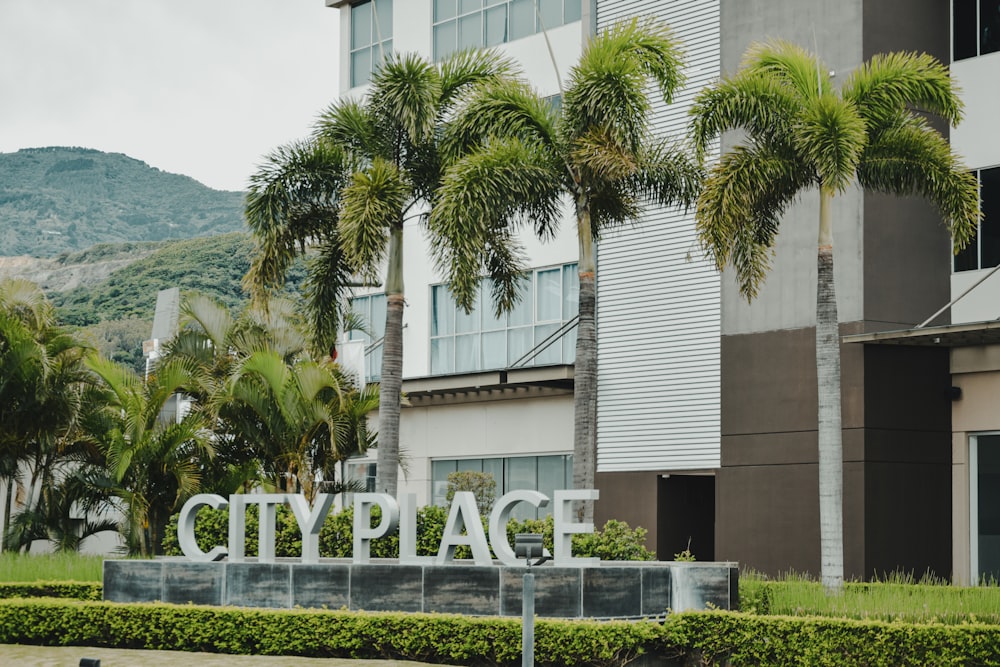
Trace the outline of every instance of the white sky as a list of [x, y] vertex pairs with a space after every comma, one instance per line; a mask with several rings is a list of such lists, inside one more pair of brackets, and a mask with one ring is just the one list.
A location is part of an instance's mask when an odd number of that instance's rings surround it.
[[41, 146], [77, 146], [126, 154], [167, 172], [185, 174], [215, 189], [245, 190], [250, 175], [266, 153], [281, 144], [307, 136], [316, 115], [336, 98], [338, 83], [338, 11], [325, 7], [324, 0], [0, 0], [0, 153]]

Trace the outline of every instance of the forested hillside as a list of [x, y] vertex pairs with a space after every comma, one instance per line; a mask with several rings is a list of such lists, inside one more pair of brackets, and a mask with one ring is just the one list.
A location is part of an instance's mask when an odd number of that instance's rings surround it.
[[64, 252], [80, 251], [96, 244], [190, 238], [242, 230], [243, 193], [212, 190], [189, 177], [167, 173], [125, 155], [82, 148], [51, 147], [20, 150], [14, 153], [0, 153], [0, 256], [29, 255], [36, 257], [52, 257]]
[[[64, 323], [79, 326], [91, 325], [101, 321], [137, 318], [152, 321], [158, 290], [179, 286], [182, 292], [194, 290], [213, 296], [231, 307], [240, 305], [245, 298], [241, 286], [241, 280], [249, 267], [252, 242], [247, 233], [231, 233], [214, 237], [184, 240], [164, 244], [151, 253], [111, 273], [108, 278], [94, 285], [84, 286], [50, 295]], [[91, 254], [100, 257], [100, 253], [86, 251]]]

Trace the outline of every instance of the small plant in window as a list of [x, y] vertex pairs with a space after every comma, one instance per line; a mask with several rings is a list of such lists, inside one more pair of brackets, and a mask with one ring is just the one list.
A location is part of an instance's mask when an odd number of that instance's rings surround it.
[[448, 484], [446, 499], [450, 505], [456, 492], [463, 491], [468, 491], [474, 494], [480, 515], [487, 515], [492, 508], [496, 495], [496, 481], [492, 474], [488, 473], [472, 471], [460, 471], [447, 474]]

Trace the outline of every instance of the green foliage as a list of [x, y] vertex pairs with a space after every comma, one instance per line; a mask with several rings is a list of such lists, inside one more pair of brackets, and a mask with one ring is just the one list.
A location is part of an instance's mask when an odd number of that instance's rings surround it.
[[0, 599], [21, 598], [54, 598], [90, 601], [99, 601], [103, 599], [103, 588], [101, 582], [45, 581], [40, 580], [32, 583], [0, 583]]
[[0, 256], [25, 255], [49, 257], [81, 250], [100, 243], [143, 242], [219, 234], [242, 229], [242, 193], [213, 190], [186, 176], [166, 173], [124, 155], [80, 148], [49, 147], [0, 154], [0, 218], [5, 221], [4, 235], [0, 235]]
[[994, 586], [959, 587], [940, 583], [936, 584], [889, 581], [845, 583], [842, 594], [832, 596], [827, 594], [821, 583], [798, 577], [787, 577], [779, 581], [771, 581], [755, 575], [742, 575], [740, 581], [740, 607], [742, 611], [760, 614], [798, 616], [826, 616], [853, 619], [955, 624], [980, 622], [1000, 625], [1000, 589]]
[[[598, 557], [604, 560], [654, 560], [655, 554], [643, 547], [647, 530], [640, 528], [631, 529], [625, 522], [610, 520], [600, 532], [573, 536], [574, 555], [581, 557]], [[338, 512], [330, 512], [320, 532], [319, 545], [321, 558], [350, 558], [353, 553], [354, 506]], [[430, 505], [417, 509], [416, 555], [437, 555], [449, 511], [439, 506]], [[228, 511], [203, 508], [196, 518], [195, 537], [201, 550], [207, 552], [214, 546], [225, 545], [228, 540]], [[284, 507], [278, 507], [275, 552], [278, 557], [301, 557], [301, 534], [291, 511]], [[508, 541], [513, 544], [515, 534], [529, 532], [542, 533], [544, 546], [551, 552], [553, 548], [553, 518], [549, 516], [544, 519], [512, 520], [507, 525]], [[398, 558], [399, 540], [397, 531], [371, 542], [370, 555], [374, 558]], [[256, 506], [250, 506], [247, 512], [245, 553], [249, 556], [256, 556], [258, 527]], [[165, 555], [182, 555], [176, 535], [178, 516], [174, 515], [166, 527], [163, 549]], [[471, 551], [465, 545], [455, 548], [455, 559], [471, 559]], [[378, 506], [372, 508], [372, 527], [378, 525], [381, 515]], [[482, 516], [484, 531], [488, 530], [487, 517]]]
[[0, 555], [0, 582], [46, 582], [51, 581], [100, 582], [102, 578], [103, 557], [68, 552], [47, 554], [28, 554], [5, 552]]
[[183, 292], [196, 291], [212, 296], [231, 308], [242, 304], [247, 300], [240, 283], [250, 264], [251, 241], [245, 233], [232, 233], [208, 238], [192, 239], [165, 244], [154, 252], [114, 272], [104, 281], [96, 285], [78, 288], [51, 295], [61, 318], [67, 325], [86, 326], [102, 321], [135, 318], [152, 321], [157, 291], [178, 286]]
[[[520, 664], [520, 618], [476, 618], [442, 614], [371, 613], [322, 610], [260, 610], [178, 605], [11, 599], [0, 601], [0, 644], [78, 645], [254, 655], [291, 655], [324, 658], [412, 660], [447, 664], [504, 666]], [[602, 666], [625, 665], [643, 655], [660, 662], [676, 660], [676, 664], [711, 666], [840, 666], [929, 667], [941, 665], [1000, 665], [1000, 627], [973, 623], [959, 626], [815, 618], [764, 617], [732, 612], [702, 612], [669, 615], [663, 622], [639, 621], [536, 620], [535, 659], [539, 666], [586, 665]]]
[[492, 474], [474, 471], [460, 471], [448, 473], [446, 499], [450, 505], [456, 492], [463, 491], [472, 492], [475, 497], [478, 510], [482, 515], [489, 514], [495, 500], [496, 488], [496, 481]]

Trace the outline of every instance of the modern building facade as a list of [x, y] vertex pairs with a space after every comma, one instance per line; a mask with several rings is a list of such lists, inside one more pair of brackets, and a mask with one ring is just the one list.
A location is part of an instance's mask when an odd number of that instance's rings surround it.
[[[714, 536], [714, 472], [719, 463], [718, 277], [697, 249], [690, 212], [650, 210], [640, 226], [607, 236], [598, 248], [599, 384], [598, 484], [602, 496], [595, 509], [597, 523], [615, 517], [650, 529], [649, 546], [674, 553], [687, 547], [711, 559]], [[402, 410], [400, 443], [405, 461], [400, 492], [415, 492], [421, 502], [442, 502], [449, 472], [475, 469], [495, 474], [499, 492], [532, 487], [544, 492], [571, 486], [577, 247], [572, 211], [568, 210], [558, 237], [547, 243], [523, 237], [532, 268], [526, 300], [506, 318], [494, 319], [482, 302], [470, 317], [454, 307], [441, 276], [434, 272], [420, 227], [415, 220], [405, 231], [404, 389], [409, 405]], [[657, 14], [672, 26], [688, 49], [688, 84], [675, 105], [657, 105], [655, 133], [683, 136], [687, 107], [695, 91], [718, 74], [718, 5], [715, 1], [599, 3], [583, 0], [515, 0], [428, 0], [345, 2], [327, 1], [341, 12], [341, 94], [362, 95], [372, 69], [382, 57], [376, 46], [438, 59], [458, 47], [495, 47], [515, 60], [542, 96], [554, 96], [594, 30], [636, 13]], [[356, 294], [353, 305], [377, 325], [384, 316], [384, 298], [376, 291]], [[684, 508], [673, 515], [691, 518], [684, 526], [657, 525], [665, 506]], [[366, 368], [370, 376], [379, 365], [378, 330], [371, 339], [354, 333], [371, 346]], [[374, 455], [352, 466], [357, 478], [374, 475]], [[660, 544], [659, 534], [677, 534], [671, 545]], [[697, 540], [687, 524], [698, 527]]]
[[[966, 105], [966, 120], [950, 133], [954, 148], [980, 179], [985, 220], [973, 247], [953, 259], [948, 236], [934, 208], [918, 198], [894, 198], [851, 189], [835, 200], [835, 262], [842, 335], [846, 573], [854, 578], [901, 570], [973, 581], [1000, 572], [1000, 412], [992, 408], [1000, 385], [1000, 275], [1000, 135], [991, 128], [1000, 95], [994, 83], [1000, 67], [1000, 44], [993, 35], [999, 0], [851, 0], [834, 4], [817, 0], [581, 0], [538, 0], [533, 23], [526, 8], [535, 0], [380, 0], [327, 2], [341, 11], [341, 92], [360, 94], [380, 46], [437, 57], [460, 45], [496, 46], [519, 61], [543, 95], [558, 94], [556, 71], [565, 76], [588, 36], [622, 18], [654, 14], [670, 24], [686, 48], [688, 84], [673, 104], [657, 106], [655, 132], [683, 139], [691, 99], [702, 86], [735, 69], [752, 41], [783, 38], [818, 52], [837, 82], [876, 52], [925, 51], [950, 64]], [[818, 196], [806, 192], [785, 216], [772, 269], [758, 298], [748, 305], [727, 275], [717, 276], [697, 244], [690, 212], [650, 209], [641, 224], [602, 239], [598, 251], [598, 327], [599, 367], [597, 519], [619, 518], [650, 529], [650, 544], [665, 559], [689, 545], [698, 559], [732, 560], [765, 572], [819, 572], [816, 394], [814, 339]], [[492, 470], [502, 490], [568, 484], [572, 438], [572, 332], [525, 367], [515, 367], [515, 355], [572, 319], [576, 247], [570, 225], [549, 245], [528, 239], [533, 303], [501, 324], [480, 313], [474, 323], [453, 310], [414, 224], [408, 231], [404, 385], [411, 405], [403, 410], [401, 444], [409, 462], [403, 486], [427, 503], [439, 499], [447, 470]], [[356, 303], [377, 313], [378, 294], [360, 294]], [[554, 68], [540, 26], [546, 26], [556, 63]]]

